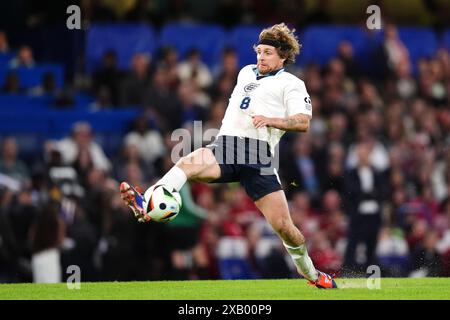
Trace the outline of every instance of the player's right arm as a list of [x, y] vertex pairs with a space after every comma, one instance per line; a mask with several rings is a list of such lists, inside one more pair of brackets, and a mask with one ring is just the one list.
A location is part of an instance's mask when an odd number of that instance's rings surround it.
[[291, 80], [289, 84], [286, 87], [284, 93], [284, 104], [286, 108], [286, 117], [282, 118], [271, 118], [260, 115], [252, 116], [253, 125], [257, 128], [260, 128], [265, 126], [272, 127], [286, 131], [290, 131], [305, 132], [309, 130], [310, 122], [312, 115], [312, 108], [311, 101], [304, 84], [300, 79], [296, 78], [296, 80]]

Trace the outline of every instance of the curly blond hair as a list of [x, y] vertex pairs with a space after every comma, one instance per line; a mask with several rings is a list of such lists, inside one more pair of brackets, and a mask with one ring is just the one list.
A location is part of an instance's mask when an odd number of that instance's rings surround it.
[[294, 28], [290, 29], [285, 23], [281, 23], [272, 26], [268, 28], [262, 30], [259, 36], [259, 41], [264, 40], [269, 40], [279, 42], [280, 46], [276, 48], [277, 52], [281, 58], [286, 59], [284, 64], [293, 63], [295, 62], [295, 58], [300, 52], [301, 45], [296, 35], [294, 34], [295, 30]]

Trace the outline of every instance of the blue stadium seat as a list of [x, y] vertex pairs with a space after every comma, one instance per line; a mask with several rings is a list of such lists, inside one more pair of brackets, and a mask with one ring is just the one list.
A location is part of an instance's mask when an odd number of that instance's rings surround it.
[[46, 111], [53, 101], [53, 97], [48, 95], [42, 96], [30, 96], [14, 94], [0, 94], [0, 110], [4, 115], [4, 113], [15, 114], [20, 113], [24, 111], [28, 112], [33, 110], [38, 111]]
[[245, 26], [238, 26], [231, 30], [230, 37], [229, 45], [235, 48], [238, 54], [239, 62], [240, 67], [250, 64], [256, 64], [256, 57], [253, 45], [257, 44], [260, 32], [262, 28], [257, 26]]
[[417, 64], [421, 57], [426, 57], [430, 58], [434, 55], [438, 48], [438, 40], [435, 33], [433, 32], [431, 28], [419, 27], [402, 27], [398, 29], [400, 38], [408, 49], [411, 61], [413, 65], [413, 71], [415, 72]]
[[95, 101], [95, 97], [89, 94], [85, 93], [77, 93], [74, 98], [75, 98], [74, 108], [78, 110], [89, 110], [91, 104]]
[[297, 61], [298, 64], [303, 65], [311, 63], [316, 63], [322, 66], [327, 64], [331, 58], [335, 57], [338, 44], [342, 41], [349, 41], [353, 46], [355, 56], [359, 56], [363, 54], [366, 42], [366, 35], [364, 29], [359, 27], [343, 26], [326, 26], [316, 25], [308, 28], [300, 35], [299, 39], [302, 44], [301, 53]]
[[66, 135], [70, 134], [73, 124], [78, 121], [86, 121], [90, 123], [95, 133], [113, 134], [116, 133], [124, 134], [128, 128], [131, 121], [140, 114], [140, 110], [129, 108], [131, 109], [119, 110], [108, 110], [92, 112], [88, 111], [48, 111], [49, 119], [49, 133], [52, 134], [53, 138], [60, 138]]
[[225, 236], [219, 240], [216, 252], [217, 256], [220, 275], [222, 279], [232, 280], [235, 279], [255, 279], [256, 275], [251, 268], [248, 259], [248, 244], [246, 238]]
[[31, 68], [24, 67], [12, 68], [6, 65], [0, 66], [0, 88], [4, 85], [6, 76], [11, 72], [15, 72], [18, 76], [20, 80], [20, 84], [22, 88], [26, 89], [38, 86], [42, 84], [43, 77], [47, 73], [53, 73], [57, 87], [61, 88], [64, 83], [64, 70], [63, 66], [59, 64], [47, 63], [40, 63]]
[[[123, 136], [129, 128], [132, 121], [140, 114], [141, 110], [134, 108], [130, 108], [119, 110], [109, 110], [92, 112], [88, 111], [78, 110], [63, 111], [57, 110], [49, 110], [44, 108], [40, 111], [22, 107], [19, 104], [12, 108], [0, 108], [0, 137], [11, 135], [20, 138], [22, 151], [27, 154], [41, 152], [42, 142], [48, 139], [60, 139], [70, 134], [73, 124], [77, 121], [86, 121], [90, 123], [94, 131], [96, 140], [99, 141], [107, 154], [111, 155], [115, 153], [121, 145]], [[0, 96], [1, 103], [2, 96]]]
[[220, 61], [221, 53], [226, 43], [226, 35], [222, 27], [216, 25], [196, 24], [176, 24], [174, 23], [165, 25], [161, 30], [160, 41], [161, 46], [171, 46], [177, 49], [182, 59], [184, 58], [189, 49], [195, 48], [199, 49], [202, 55], [202, 59], [210, 68]]
[[29, 111], [25, 112], [21, 109], [16, 109], [16, 110], [0, 111], [0, 131], [2, 135], [9, 134], [23, 133], [27, 133], [39, 135], [47, 135], [49, 127], [48, 122], [48, 118], [46, 112], [33, 111]]
[[7, 65], [11, 59], [12, 60], [16, 55], [16, 51], [10, 51], [12, 52], [4, 53], [0, 53], [0, 66]]
[[448, 29], [444, 32], [443, 36], [443, 40], [442, 47], [447, 48], [445, 49], [450, 50], [450, 29]]
[[219, 265], [220, 275], [221, 279], [227, 280], [248, 279], [255, 279], [256, 277], [249, 264], [246, 259], [238, 258], [228, 258], [224, 259], [218, 259]]
[[[303, 45], [301, 54], [298, 60], [300, 65], [311, 63], [316, 63], [322, 66], [327, 64], [330, 59], [335, 57], [338, 43], [345, 40], [350, 42], [353, 46], [355, 59], [360, 65], [364, 65], [365, 69], [371, 69], [371, 60], [376, 49], [381, 45], [384, 36], [384, 32], [368, 32], [363, 27], [343, 26], [325, 26], [317, 25], [306, 29], [300, 39]], [[420, 27], [399, 27], [399, 37], [408, 49], [413, 67], [413, 73], [415, 71], [418, 60], [422, 57], [431, 57], [436, 51], [438, 47], [438, 40], [435, 34], [430, 28]]]
[[85, 54], [87, 71], [92, 72], [101, 65], [101, 59], [105, 52], [111, 49], [116, 52], [118, 64], [119, 68], [123, 70], [129, 69], [131, 60], [134, 54], [139, 53], [146, 53], [154, 55], [158, 46], [156, 34], [151, 26], [143, 24], [94, 24], [89, 29], [87, 33]]

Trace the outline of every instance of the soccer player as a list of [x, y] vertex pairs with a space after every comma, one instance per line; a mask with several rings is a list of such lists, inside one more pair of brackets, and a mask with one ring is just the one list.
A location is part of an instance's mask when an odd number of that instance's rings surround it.
[[[283, 69], [286, 64], [295, 62], [295, 57], [299, 54], [301, 45], [291, 29], [282, 22], [260, 32], [258, 44], [254, 46], [258, 64], [244, 66], [240, 71], [218, 134], [215, 141], [206, 147], [198, 149], [180, 159], [156, 184], [164, 184], [179, 191], [187, 181], [218, 182], [240, 182], [279, 237], [293, 260], [299, 273], [313, 285], [319, 288], [336, 288], [336, 283], [330, 275], [316, 270], [307, 252], [304, 236], [292, 222], [286, 197], [280, 183], [276, 167], [274, 150], [285, 131], [307, 132], [312, 114], [311, 101], [303, 81]], [[126, 182], [122, 182], [120, 188], [122, 199], [132, 210], [140, 222], [145, 222], [150, 220], [142, 206], [143, 195]]]

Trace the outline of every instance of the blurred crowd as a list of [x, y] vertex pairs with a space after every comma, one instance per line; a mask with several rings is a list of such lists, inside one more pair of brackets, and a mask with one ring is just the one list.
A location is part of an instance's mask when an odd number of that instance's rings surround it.
[[[142, 107], [142, 115], [135, 120], [116, 154], [106, 155], [89, 123], [77, 122], [65, 139], [46, 142], [37, 161], [27, 162], [20, 157], [20, 146], [14, 136], [4, 137], [1, 142], [0, 171], [0, 282], [41, 282], [64, 281], [70, 276], [66, 268], [74, 264], [80, 267], [82, 281], [183, 279], [286, 278], [298, 276], [280, 242], [240, 185], [188, 183], [181, 191], [184, 205], [178, 217], [168, 224], [139, 224], [119, 198], [118, 183], [125, 180], [146, 190], [173, 165], [172, 151], [178, 142], [171, 139], [172, 130], [180, 128], [192, 129], [193, 121], [202, 121], [203, 129], [219, 128], [239, 70], [239, 61], [233, 48], [224, 49], [221, 64], [211, 68], [204, 64], [199, 51], [192, 49], [182, 61], [174, 48], [164, 48], [159, 57], [137, 54], [133, 57], [130, 70], [119, 71], [114, 51], [106, 52], [102, 62], [88, 80], [88, 86], [95, 99], [91, 109], [116, 109], [123, 105], [136, 105]], [[410, 60], [408, 50], [399, 39], [394, 25], [385, 29], [385, 38], [377, 52], [376, 67], [379, 75], [368, 78], [354, 59], [352, 45], [347, 42], [339, 43], [335, 57], [326, 65], [288, 66], [287, 70], [302, 78], [312, 99], [313, 117], [310, 130], [307, 134], [286, 133], [279, 146], [281, 179], [288, 199], [293, 221], [305, 235], [312, 260], [318, 269], [340, 276], [365, 276], [368, 265], [379, 265], [383, 276], [450, 276], [450, 55], [446, 49], [439, 49], [433, 57], [420, 59], [416, 65]], [[24, 47], [12, 63], [32, 62], [32, 50]], [[4, 87], [2, 92], [10, 92], [11, 87]]]

